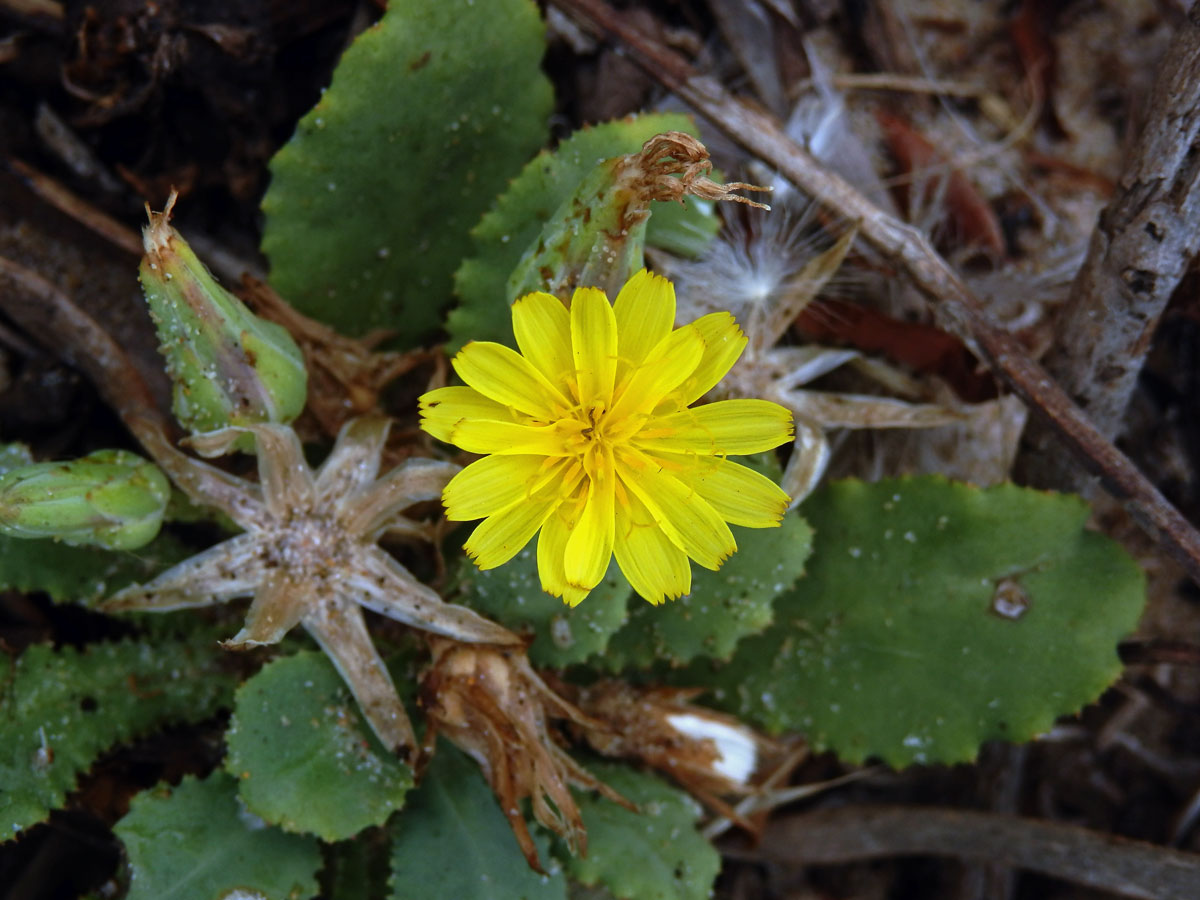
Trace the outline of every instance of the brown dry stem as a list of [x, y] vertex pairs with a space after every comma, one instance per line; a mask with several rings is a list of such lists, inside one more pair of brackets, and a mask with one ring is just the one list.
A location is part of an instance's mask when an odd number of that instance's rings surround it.
[[849, 806], [777, 818], [757, 849], [729, 855], [790, 866], [827, 865], [900, 856], [948, 856], [970, 861], [1006, 864], [1123, 896], [1148, 900], [1194, 900], [1200, 879], [1200, 856], [1101, 833], [1075, 826], [987, 812], [923, 807]]
[[[1056, 340], [1043, 363], [1106, 438], [1113, 438], [1121, 432], [1125, 410], [1163, 310], [1200, 249], [1200, 51], [1200, 6], [1194, 6], [1163, 59], [1149, 102], [1145, 124], [1123, 167], [1116, 193], [1098, 219], [1087, 254], [1056, 325]], [[1028, 479], [1037, 484], [1060, 489], [1083, 490], [1090, 485], [1058, 454], [1045, 452], [1053, 432], [1042, 422], [1034, 422], [1026, 438], [1032, 450], [1020, 462]]]
[[39, 274], [0, 256], [0, 309], [43, 346], [83, 372], [146, 448], [152, 452], [155, 444], [166, 443], [166, 436], [172, 429], [169, 419], [155, 403], [152, 393], [125, 352], [99, 323], [75, 304], [63, 291]]
[[139, 259], [143, 252], [142, 238], [137, 231], [128, 227], [76, 195], [59, 182], [18, 159], [10, 157], [3, 161], [3, 166], [14, 173], [39, 199], [73, 219], [120, 250]]

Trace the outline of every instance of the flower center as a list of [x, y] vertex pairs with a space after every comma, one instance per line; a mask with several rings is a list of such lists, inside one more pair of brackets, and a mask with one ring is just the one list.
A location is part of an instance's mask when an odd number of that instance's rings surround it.
[[346, 557], [345, 537], [333, 518], [328, 516], [299, 514], [290, 518], [281, 530], [279, 538], [273, 545], [271, 552], [272, 562], [299, 578], [320, 578], [339, 566]]
[[630, 436], [626, 417], [614, 417], [603, 399], [595, 399], [578, 405], [565, 411], [557, 423], [561, 433], [565, 435], [565, 446], [569, 454], [575, 457], [589, 478], [604, 478], [613, 466], [613, 451]]
[[583, 415], [579, 418], [583, 425], [581, 436], [589, 442], [603, 444], [605, 440], [605, 411], [603, 401], [595, 401], [583, 410]]

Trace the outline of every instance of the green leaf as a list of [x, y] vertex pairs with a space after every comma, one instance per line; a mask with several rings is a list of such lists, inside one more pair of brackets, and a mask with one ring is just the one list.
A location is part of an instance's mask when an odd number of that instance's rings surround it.
[[105, 750], [174, 722], [202, 720], [230, 702], [234, 678], [221, 669], [219, 651], [198, 641], [164, 641], [151, 645], [128, 642], [96, 644], [81, 652], [68, 647], [57, 651], [45, 645], [32, 645], [16, 660], [15, 669], [3, 682], [0, 710], [0, 839], [5, 839], [46, 818], [51, 809], [61, 806], [78, 779]]
[[[600, 161], [637, 151], [648, 138], [670, 129], [697, 135], [694, 122], [682, 114], [651, 114], [581, 129], [552, 151], [545, 151], [528, 163], [470, 234], [474, 251], [455, 274], [455, 288], [462, 304], [450, 313], [447, 326], [451, 337], [449, 348], [456, 348], [470, 340], [492, 340], [513, 345], [509, 304], [516, 298], [507, 296], [507, 281], [524, 254], [538, 238], [544, 226]], [[713, 214], [711, 204], [689, 197], [685, 205], [653, 202], [646, 239], [649, 244], [680, 253], [701, 253], [719, 228], [719, 219]]]
[[380, 840], [381, 833], [377, 831], [367, 831], [352, 839], [336, 843], [325, 850], [325, 864], [320, 877], [323, 898], [327, 900], [364, 900], [383, 896], [388, 872], [388, 846]]
[[150, 543], [134, 551], [116, 551], [90, 547], [73, 547], [48, 538], [31, 540], [0, 536], [0, 588], [29, 592], [45, 592], [56, 602], [72, 601], [89, 604], [131, 583], [147, 581], [166, 569], [191, 555], [191, 550], [169, 534], [161, 534]]
[[346, 685], [324, 653], [308, 651], [272, 661], [237, 690], [233, 719], [226, 735], [229, 752], [225, 768], [238, 779], [239, 795], [252, 812], [288, 831], [313, 833], [330, 842], [350, 837], [370, 825], [382, 824], [394, 810], [400, 808], [413, 781], [411, 768], [384, 748], [368, 727]]
[[537, 570], [535, 546], [531, 544], [504, 566], [481, 572], [469, 560], [463, 559], [458, 579], [461, 594], [456, 600], [520, 633], [534, 635], [528, 654], [535, 666], [559, 668], [580, 662], [605, 651], [610, 637], [624, 624], [631, 588], [613, 560], [603, 581], [574, 609], [542, 590]]
[[534, 836], [546, 874], [540, 874], [530, 869], [492, 792], [473, 761], [443, 740], [434, 760], [404, 812], [391, 823], [392, 857], [391, 900], [566, 900], [566, 883], [561, 870], [548, 852], [548, 842], [539, 834]]
[[271, 160], [272, 182], [262, 205], [267, 217], [262, 248], [271, 262], [271, 284], [298, 309], [352, 335], [377, 327], [402, 328], [407, 345], [421, 342], [437, 327], [451, 294], [451, 276], [467, 252], [468, 232], [507, 182], [545, 141], [553, 101], [550, 83], [539, 69], [544, 48], [543, 27], [532, 0], [407, 0], [391, 3], [380, 22], [361, 34], [345, 54], [320, 102], [300, 121], [293, 139]]
[[808, 576], [776, 603], [776, 624], [763, 635], [743, 641], [727, 667], [693, 666], [676, 676], [681, 683], [712, 685], [718, 704], [773, 731], [801, 730], [818, 750], [831, 749], [852, 763], [876, 754], [892, 765], [972, 760], [982, 742], [994, 739], [1022, 741], [1050, 728], [1058, 716], [1074, 712], [1095, 699], [1121, 672], [1115, 645], [1135, 627], [1144, 602], [1144, 575], [1115, 542], [1084, 528], [1089, 508], [1080, 498], [1003, 485], [985, 490], [928, 477], [867, 483], [845, 481], [826, 486], [801, 507], [817, 534]]
[[720, 857], [710, 843], [696, 830], [695, 823], [702, 813], [698, 804], [688, 795], [657, 778], [620, 765], [599, 763], [590, 767], [593, 774], [638, 806], [640, 812], [632, 812], [595, 794], [576, 793], [587, 832], [587, 856], [573, 856], [559, 839], [554, 846], [570, 877], [587, 886], [603, 885], [617, 897], [633, 900], [703, 900], [711, 896], [712, 886], [720, 868]]
[[631, 603], [628, 623], [610, 639], [602, 663], [613, 671], [628, 667], [647, 667], [661, 659], [679, 665], [701, 656], [727, 660], [744, 637], [761, 632], [771, 624], [774, 599], [791, 588], [802, 574], [811, 548], [812, 532], [805, 520], [793, 513], [786, 516], [778, 529], [748, 529], [733, 526], [739, 549], [716, 573], [694, 565], [691, 594], [658, 608], [636, 599]]
[[176, 788], [162, 784], [133, 798], [129, 812], [113, 829], [126, 848], [130, 871], [130, 885], [126, 900], [224, 900], [236, 889], [245, 898], [256, 892], [269, 900], [302, 900], [317, 894], [316, 872], [322, 862], [316, 840], [286, 833], [267, 826], [238, 807], [235, 779], [217, 771], [202, 781], [186, 776]]

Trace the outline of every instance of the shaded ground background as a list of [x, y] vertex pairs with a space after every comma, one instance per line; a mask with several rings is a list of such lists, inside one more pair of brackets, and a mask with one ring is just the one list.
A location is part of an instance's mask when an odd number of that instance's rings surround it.
[[[928, 231], [1035, 356], [1054, 345], [1055, 315], [1120, 170], [1122, 155], [1139, 132], [1156, 67], [1186, 12], [1170, 0], [1014, 2], [859, 0], [665, 0], [630, 4], [626, 15], [724, 82], [785, 119], [810, 97], [814, 74], [881, 77], [832, 81], [846, 105], [843, 121], [879, 182], [866, 185]], [[0, 0], [0, 253], [54, 280], [118, 334], [151, 374], [157, 373], [155, 343], [136, 282], [137, 247], [123, 247], [57, 209], [29, 181], [44, 175], [132, 228], [141, 221], [143, 201], [159, 207], [173, 185], [183, 195], [178, 225], [219, 272], [260, 271], [257, 206], [267, 182], [266, 162], [318, 96], [346, 42], [382, 12], [373, 2], [72, 2]], [[1151, 598], [1141, 633], [1126, 644], [1127, 674], [1099, 703], [1029, 746], [988, 745], [976, 765], [876, 773], [781, 813], [780, 834], [793, 811], [870, 802], [902, 805], [919, 818], [922, 806], [951, 806], [1052, 819], [1200, 852], [1200, 593], [1113, 505], [1098, 498], [1097, 524], [1130, 547], [1151, 575]], [[0, 893], [15, 897], [69, 897], [106, 889], [119, 863], [119, 848], [108, 830], [133, 792], [164, 778], [211, 769], [221, 755], [220, 724], [161, 735], [115, 753], [88, 775], [67, 811], [0, 851]], [[794, 858], [733, 840], [718, 896], [733, 898], [1083, 898], [1109, 894], [1001, 867], [927, 857], [805, 868]], [[1122, 445], [1190, 520], [1198, 516], [1200, 274], [1184, 278], [1164, 315], [1128, 415]], [[965, 400], [996, 396], [996, 386], [895, 279], [864, 264], [801, 327], [825, 342], [858, 346], [947, 385]], [[0, 319], [0, 440], [28, 441], [40, 457], [66, 456], [129, 443], [117, 421], [78, 374]], [[552, 12], [546, 65], [558, 92], [555, 134], [672, 100], [624, 54], [590, 39]], [[0, 595], [0, 641], [9, 654], [36, 640], [82, 644], [123, 627], [105, 617], [11, 593]], [[837, 473], [870, 476], [981, 448], [911, 433], [847, 437], [838, 447]], [[751, 162], [709, 128], [704, 135], [726, 172], [746, 172]], [[846, 771], [830, 757], [804, 763], [794, 779], [812, 783]], [[835, 303], [862, 305], [872, 315], [854, 319]]]

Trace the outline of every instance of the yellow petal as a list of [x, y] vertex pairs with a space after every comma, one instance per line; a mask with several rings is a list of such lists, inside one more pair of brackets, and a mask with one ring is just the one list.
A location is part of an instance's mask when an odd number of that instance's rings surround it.
[[512, 307], [513, 327], [515, 338], [522, 354], [552, 385], [563, 385], [574, 377], [574, 366], [571, 344], [570, 315], [561, 301], [549, 293], [539, 292], [529, 294], [517, 300]]
[[573, 607], [587, 596], [587, 590], [570, 585], [567, 580], [564, 562], [567, 542], [574, 529], [582, 508], [581, 504], [568, 501], [560, 504], [544, 523], [538, 539], [537, 562], [542, 589], [553, 596], [559, 597]]
[[496, 420], [512, 420], [511, 409], [484, 396], [473, 388], [462, 386], [450, 386], [427, 392], [419, 398], [422, 428], [439, 440], [450, 442], [450, 434], [454, 426], [463, 419], [476, 418]]
[[534, 455], [492, 455], [472, 463], [456, 474], [444, 488], [442, 497], [448, 520], [464, 521], [486, 517], [509, 507], [533, 493], [539, 477], [546, 467], [546, 457]]
[[629, 493], [624, 503], [617, 502], [614, 553], [622, 572], [636, 592], [650, 603], [657, 605], [690, 592], [691, 574], [687, 555], [671, 542], [636, 495]]
[[643, 362], [655, 345], [669, 334], [674, 325], [676, 302], [674, 287], [669, 280], [642, 269], [629, 279], [619, 292], [613, 304], [614, 313], [619, 334], [619, 356], [622, 363], [636, 367]]
[[718, 312], [706, 315], [691, 323], [701, 334], [705, 343], [704, 355], [690, 376], [673, 394], [669, 399], [677, 403], [677, 409], [689, 406], [709, 391], [725, 376], [744, 350], [748, 341], [729, 312]]
[[593, 400], [603, 400], [606, 407], [611, 406], [617, 359], [618, 343], [616, 320], [612, 308], [603, 292], [595, 288], [578, 288], [573, 295], [570, 313], [570, 322], [573, 357], [578, 383], [580, 402], [586, 404]]
[[554, 419], [557, 410], [569, 405], [564, 395], [555, 387], [527, 360], [511, 348], [497, 343], [476, 341], [468, 344], [453, 358], [452, 365], [457, 373], [468, 385], [494, 401], [540, 419]]
[[761, 452], [783, 444], [792, 438], [792, 413], [774, 402], [757, 399], [733, 399], [720, 401], [669, 415], [654, 417], [634, 438], [636, 445], [647, 452], [690, 453], [705, 455], [734, 455]]
[[624, 385], [609, 414], [615, 421], [651, 410], [669, 393], [691, 374], [704, 353], [704, 342], [698, 330], [691, 326], [685, 326], [671, 332], [654, 346], [642, 364], [633, 370]]
[[673, 460], [678, 466], [680, 479], [695, 487], [697, 493], [707, 501], [720, 516], [728, 522], [745, 527], [762, 528], [778, 526], [790, 502], [789, 496], [771, 479], [743, 465], [718, 457], [680, 457]]
[[565, 603], [572, 608], [576, 607], [590, 592], [590, 590], [575, 587], [568, 585], [564, 590], [561, 596]]
[[607, 477], [590, 479], [586, 502], [581, 515], [566, 544], [564, 563], [567, 582], [574, 587], [586, 590], [592, 589], [601, 581], [611, 560], [614, 536], [614, 480], [612, 468], [608, 466]]
[[512, 455], [527, 454], [556, 457], [566, 455], [563, 432], [555, 425], [543, 425], [537, 426], [508, 422], [478, 419], [462, 419], [451, 429], [448, 441], [471, 453]]
[[464, 545], [464, 550], [480, 569], [490, 569], [509, 561], [526, 545], [561, 501], [557, 493], [548, 492], [542, 496], [520, 501], [507, 509], [489, 516], [474, 531]]
[[623, 484], [644, 504], [656, 523], [673, 543], [701, 565], [714, 570], [737, 549], [735, 540], [726, 523], [694, 489], [664, 470], [660, 463], [634, 450], [625, 450], [619, 458], [618, 472]]

